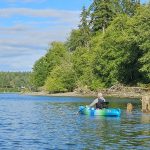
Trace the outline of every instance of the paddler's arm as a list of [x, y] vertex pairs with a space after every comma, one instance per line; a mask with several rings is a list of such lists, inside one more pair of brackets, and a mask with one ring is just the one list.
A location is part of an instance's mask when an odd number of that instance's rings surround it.
[[94, 100], [89, 106], [90, 107], [94, 106], [98, 101], [98, 98]]

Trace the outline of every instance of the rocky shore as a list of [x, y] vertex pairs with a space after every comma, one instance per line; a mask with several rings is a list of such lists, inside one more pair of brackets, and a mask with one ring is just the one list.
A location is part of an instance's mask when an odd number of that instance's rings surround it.
[[126, 87], [119, 85], [114, 86], [110, 87], [112, 88], [99, 90], [95, 92], [94, 91], [90, 91], [87, 87], [81, 88], [76, 89], [74, 92], [58, 93], [51, 94], [47, 92], [43, 91], [39, 92], [32, 92], [26, 93], [24, 94], [31, 95], [48, 96], [65, 96], [82, 97], [95, 97], [97, 96], [97, 92], [101, 92], [106, 97], [113, 97], [130, 98], [142, 98], [143, 95], [150, 95], [150, 88], [133, 87]]

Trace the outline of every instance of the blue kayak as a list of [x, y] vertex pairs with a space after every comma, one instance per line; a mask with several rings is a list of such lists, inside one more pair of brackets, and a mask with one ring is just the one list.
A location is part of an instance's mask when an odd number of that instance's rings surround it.
[[121, 114], [121, 110], [118, 108], [108, 108], [98, 109], [92, 108], [81, 106], [79, 108], [79, 113], [84, 115], [95, 116], [120, 116]]

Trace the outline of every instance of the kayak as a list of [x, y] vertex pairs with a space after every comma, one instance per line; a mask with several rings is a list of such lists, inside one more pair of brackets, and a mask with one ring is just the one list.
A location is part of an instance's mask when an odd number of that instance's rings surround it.
[[79, 113], [84, 115], [93, 116], [120, 116], [121, 114], [121, 110], [118, 108], [108, 108], [98, 109], [92, 108], [81, 106], [79, 106]]

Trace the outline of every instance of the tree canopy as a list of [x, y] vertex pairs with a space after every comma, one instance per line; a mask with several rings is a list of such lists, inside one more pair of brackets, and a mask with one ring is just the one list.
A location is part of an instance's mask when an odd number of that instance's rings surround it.
[[75, 88], [85, 86], [92, 90], [97, 90], [101, 88], [108, 88], [115, 84], [121, 83], [121, 84], [134, 86], [141, 85], [150, 86], [150, 27], [150, 4], [140, 4], [139, 0], [94, 0], [90, 7], [88, 8], [83, 7], [81, 14], [81, 19], [78, 28], [73, 30], [72, 31], [66, 42], [53, 42], [48, 50], [46, 55], [37, 61], [34, 65], [32, 75], [33, 83], [37, 88], [41, 87], [50, 92], [60, 92], [73, 91]]

